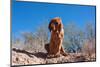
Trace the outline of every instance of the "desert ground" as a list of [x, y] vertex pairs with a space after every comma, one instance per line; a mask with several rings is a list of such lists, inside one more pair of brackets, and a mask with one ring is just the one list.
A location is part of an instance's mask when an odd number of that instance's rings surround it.
[[63, 56], [61, 55], [60, 57], [52, 58], [47, 58], [47, 53], [45, 52], [39, 52], [33, 51], [35, 52], [23, 50], [15, 48], [13, 48], [12, 51], [12, 65], [24, 65], [39, 64], [47, 64], [62, 63], [77, 62], [93, 61], [95, 61], [96, 60], [95, 55], [96, 54], [92, 54], [91, 56], [81, 53], [68, 53], [68, 56]]

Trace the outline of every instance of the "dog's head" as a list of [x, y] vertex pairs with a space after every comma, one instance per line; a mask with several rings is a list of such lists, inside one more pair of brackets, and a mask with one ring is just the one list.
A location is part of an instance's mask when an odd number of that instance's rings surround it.
[[57, 17], [55, 18], [53, 18], [50, 22], [48, 27], [51, 33], [52, 30], [53, 31], [61, 31], [63, 27], [62, 21], [61, 18]]

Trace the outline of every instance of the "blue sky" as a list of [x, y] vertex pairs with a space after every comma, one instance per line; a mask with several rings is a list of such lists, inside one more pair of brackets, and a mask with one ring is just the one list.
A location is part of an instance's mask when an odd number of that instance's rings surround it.
[[73, 5], [69, 4], [71, 5], [65, 4], [67, 5], [63, 4], [52, 4], [42, 3], [26, 2], [17, 2], [14, 0], [12, 2], [12, 35], [16, 36], [20, 35], [20, 32], [25, 31], [35, 31], [38, 26], [45, 22], [47, 22], [49, 25], [50, 20], [55, 17], [61, 17], [62, 21], [65, 27], [66, 25], [67, 24], [71, 22], [73, 22], [81, 28], [82, 27], [88, 22], [90, 22], [94, 24], [95, 24], [95, 7], [93, 6], [87, 6]]

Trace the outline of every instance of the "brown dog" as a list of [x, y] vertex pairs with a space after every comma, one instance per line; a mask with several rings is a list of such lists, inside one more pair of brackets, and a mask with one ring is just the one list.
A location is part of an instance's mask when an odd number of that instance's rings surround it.
[[62, 46], [62, 44], [64, 36], [64, 31], [62, 22], [60, 18], [58, 17], [55, 18], [50, 21], [50, 22], [48, 27], [51, 33], [51, 37], [49, 45], [47, 43], [45, 46], [46, 51], [47, 49], [48, 55], [48, 56], [53, 57], [60, 56], [60, 54], [64, 55], [65, 57], [67, 55], [64, 50]]

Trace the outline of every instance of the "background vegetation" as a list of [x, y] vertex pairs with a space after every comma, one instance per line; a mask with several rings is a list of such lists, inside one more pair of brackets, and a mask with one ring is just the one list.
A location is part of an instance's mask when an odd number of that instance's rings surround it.
[[[63, 46], [66, 52], [71, 53], [80, 53], [85, 54], [91, 57], [92, 54], [95, 54], [96, 50], [95, 52], [96, 48], [95, 37], [96, 34], [95, 29], [95, 25], [91, 24], [93, 23], [87, 22], [88, 23], [84, 25], [84, 28], [80, 28], [80, 26], [78, 29], [78, 24], [77, 26], [74, 22], [72, 23], [68, 23], [68, 24], [64, 26], [64, 30], [65, 32], [64, 37]], [[37, 28], [38, 29], [34, 32], [21, 32], [21, 37], [19, 38], [12, 39], [12, 48], [17, 48], [26, 50], [30, 51], [39, 52], [45, 52], [44, 45], [47, 43], [49, 43], [50, 36], [50, 32], [48, 30], [48, 24], [44, 23], [44, 24]]]

